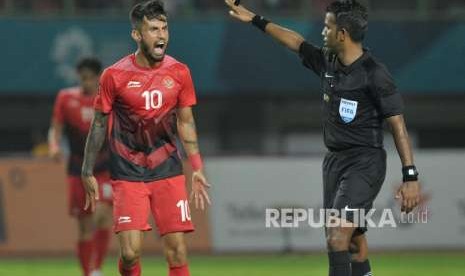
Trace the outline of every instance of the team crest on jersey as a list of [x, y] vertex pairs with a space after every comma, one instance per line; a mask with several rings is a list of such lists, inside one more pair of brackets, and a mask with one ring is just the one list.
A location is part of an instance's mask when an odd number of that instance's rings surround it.
[[339, 113], [341, 118], [345, 123], [349, 123], [353, 121], [356, 115], [356, 114], [358, 103], [357, 101], [348, 100], [343, 98], [342, 97], [340, 102], [339, 109]]
[[165, 76], [167, 77], [164, 77], [163, 81], [163, 85], [168, 89], [170, 89], [174, 87], [174, 80], [169, 76]]

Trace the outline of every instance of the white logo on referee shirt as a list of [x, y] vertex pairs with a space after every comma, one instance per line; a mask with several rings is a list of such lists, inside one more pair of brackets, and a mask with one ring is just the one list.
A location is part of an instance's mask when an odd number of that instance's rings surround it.
[[348, 100], [343, 98], [342, 97], [340, 102], [339, 109], [339, 113], [342, 120], [346, 123], [352, 122], [356, 115], [358, 103], [357, 101]]
[[350, 207], [347, 205], [346, 205], [344, 209], [346, 211], [358, 211], [359, 209], [348, 208]]
[[118, 220], [118, 224], [121, 224], [128, 223], [132, 222], [131, 217], [127, 216], [120, 216]]

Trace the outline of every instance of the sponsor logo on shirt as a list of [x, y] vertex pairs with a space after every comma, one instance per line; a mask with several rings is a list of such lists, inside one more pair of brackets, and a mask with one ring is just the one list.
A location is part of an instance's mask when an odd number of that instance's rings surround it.
[[142, 86], [142, 84], [138, 81], [129, 81], [127, 85], [127, 88], [138, 88]]
[[120, 216], [118, 219], [118, 224], [130, 223], [132, 221], [131, 218], [132, 217], [126, 216]]

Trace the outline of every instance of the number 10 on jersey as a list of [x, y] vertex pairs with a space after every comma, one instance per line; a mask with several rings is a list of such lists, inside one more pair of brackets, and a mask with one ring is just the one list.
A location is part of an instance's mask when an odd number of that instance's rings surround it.
[[191, 219], [189, 207], [188, 201], [186, 200], [179, 200], [176, 206], [179, 208], [180, 208], [181, 214], [181, 221], [184, 222], [187, 220], [190, 221]]
[[150, 91], [144, 91], [141, 96], [145, 98], [145, 109], [148, 110], [153, 109], [157, 109], [161, 107], [162, 105], [162, 95], [161, 91], [157, 90], [154, 90]]

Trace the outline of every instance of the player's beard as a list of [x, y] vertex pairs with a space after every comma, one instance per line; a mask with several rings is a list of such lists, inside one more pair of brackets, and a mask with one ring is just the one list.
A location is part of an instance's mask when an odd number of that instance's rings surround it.
[[141, 50], [144, 55], [149, 61], [151, 63], [162, 62], [165, 56], [165, 50], [161, 56], [153, 54], [153, 47], [155, 46], [151, 46], [143, 40], [141, 42]]

